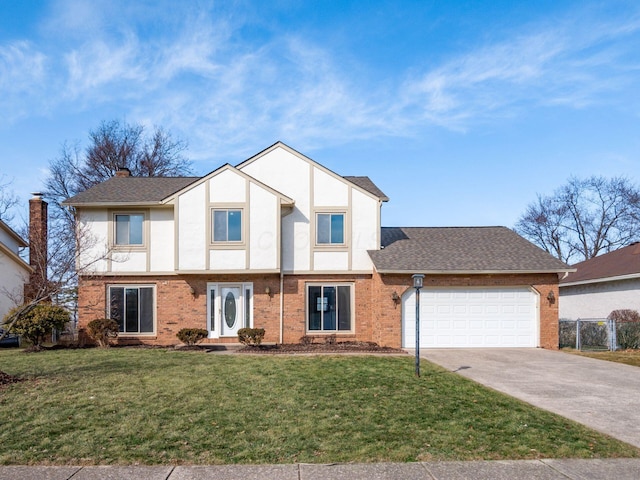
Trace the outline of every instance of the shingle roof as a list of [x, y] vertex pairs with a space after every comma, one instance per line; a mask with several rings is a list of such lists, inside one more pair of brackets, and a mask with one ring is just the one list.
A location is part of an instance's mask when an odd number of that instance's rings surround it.
[[64, 201], [65, 205], [77, 206], [81, 205], [126, 204], [144, 204], [157, 203], [172, 194], [199, 179], [201, 177], [113, 177]]
[[386, 202], [390, 199], [373, 183], [369, 177], [365, 176], [344, 176], [343, 178], [358, 186], [363, 189], [376, 196], [382, 201]]
[[561, 285], [592, 281], [592, 280], [631, 275], [640, 275], [640, 243], [633, 244], [573, 265], [578, 270], [570, 274], [561, 281]]
[[567, 272], [570, 267], [506, 227], [388, 227], [382, 229], [381, 241], [383, 249], [368, 252], [378, 272], [448, 273], [514, 272]]

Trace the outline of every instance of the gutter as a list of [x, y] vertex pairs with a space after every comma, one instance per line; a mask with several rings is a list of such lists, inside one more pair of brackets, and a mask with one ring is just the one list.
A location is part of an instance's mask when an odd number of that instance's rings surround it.
[[636, 279], [640, 278], [640, 273], [632, 273], [634, 274], [618, 275], [619, 276], [605, 277], [571, 282], [561, 283], [560, 288], [564, 287], [584, 285], [588, 284], [603, 283], [607, 282], [616, 281]]
[[573, 269], [536, 270], [422, 270], [418, 269], [406, 270], [384, 269], [376, 269], [377, 272], [381, 274], [414, 274], [419, 273], [427, 275], [488, 275], [511, 274], [528, 274], [555, 273], [553, 274], [570, 273], [574, 272], [578, 269]]

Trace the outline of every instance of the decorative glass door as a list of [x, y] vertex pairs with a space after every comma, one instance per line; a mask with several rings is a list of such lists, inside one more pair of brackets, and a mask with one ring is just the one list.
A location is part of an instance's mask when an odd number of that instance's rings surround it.
[[207, 327], [209, 331], [209, 338], [228, 337], [237, 336], [238, 330], [244, 327], [250, 327], [253, 323], [252, 313], [253, 305], [253, 286], [251, 283], [241, 284], [219, 284], [209, 283], [207, 288], [208, 292], [207, 299]]
[[223, 286], [220, 290], [221, 293], [220, 304], [221, 335], [226, 336], [230, 336], [237, 335], [238, 328], [242, 328], [243, 311], [242, 290], [241, 286]]

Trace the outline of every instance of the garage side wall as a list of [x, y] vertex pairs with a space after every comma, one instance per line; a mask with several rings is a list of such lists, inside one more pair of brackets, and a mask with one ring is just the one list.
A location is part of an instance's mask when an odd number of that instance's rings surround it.
[[[559, 294], [557, 273], [545, 274], [499, 275], [426, 275], [424, 281], [424, 287], [489, 287], [512, 286], [531, 286], [539, 295], [539, 347], [558, 350], [558, 302]], [[394, 291], [400, 298], [407, 289], [413, 288], [411, 274], [380, 274], [374, 271], [372, 290], [373, 299], [371, 303], [372, 307], [373, 325], [372, 337], [374, 341], [381, 345], [399, 348], [402, 343], [402, 302], [394, 303], [392, 299]], [[550, 292], [553, 292], [554, 301], [550, 302], [547, 298]]]

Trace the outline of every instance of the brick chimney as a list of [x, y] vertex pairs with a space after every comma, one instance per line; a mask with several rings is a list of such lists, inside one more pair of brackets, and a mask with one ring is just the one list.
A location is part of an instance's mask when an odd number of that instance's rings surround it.
[[115, 175], [117, 177], [129, 177], [131, 176], [131, 172], [128, 168], [124, 167], [119, 167]]
[[25, 286], [25, 300], [31, 300], [42, 294], [47, 280], [47, 261], [48, 251], [47, 247], [48, 231], [48, 204], [43, 199], [41, 193], [35, 192], [29, 202], [29, 263], [33, 270], [29, 279], [29, 284]]

